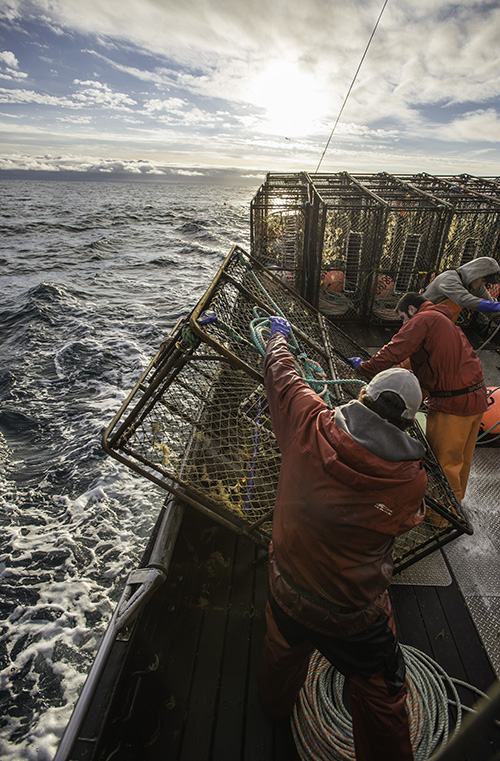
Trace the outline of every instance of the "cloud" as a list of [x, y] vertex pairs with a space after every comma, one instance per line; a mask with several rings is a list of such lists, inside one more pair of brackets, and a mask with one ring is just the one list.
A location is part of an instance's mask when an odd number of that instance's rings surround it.
[[198, 176], [205, 176], [205, 173], [203, 172], [191, 170], [186, 170], [180, 169], [176, 171], [177, 174], [185, 176], [189, 176], [193, 177]]
[[[48, 6], [40, 0], [7, 2], [20, 15], [38, 13], [38, 17], [67, 30], [96, 35], [106, 47], [106, 54], [90, 47], [86, 51], [126, 75], [161, 88], [177, 88], [176, 96], [195, 95], [226, 100], [263, 109], [278, 99], [287, 104], [288, 118], [308, 112], [311, 129], [320, 129], [335, 119], [379, 13], [380, 5], [377, 1], [333, 4], [327, 0], [311, 0], [306, 5], [300, 0], [255, 0], [251, 3], [236, 3], [232, 0], [140, 0], [109, 0], [104, 4], [99, 0], [55, 0]], [[348, 103], [351, 120], [366, 124], [389, 118], [417, 125], [419, 108], [438, 103], [465, 103], [472, 98], [482, 102], [500, 95], [499, 53], [496, 41], [500, 32], [500, 9], [479, 0], [420, 2], [417, 8], [412, 0], [404, 0], [387, 6]], [[120, 46], [127, 45], [144, 54], [144, 66], [125, 64]], [[273, 72], [281, 67], [281, 73], [273, 83]], [[283, 86], [291, 91], [285, 98]]]
[[136, 101], [124, 93], [114, 92], [109, 86], [98, 81], [81, 81], [77, 79], [73, 82], [81, 87], [73, 97], [75, 101], [75, 107], [89, 106], [94, 107], [105, 108], [113, 110], [121, 110], [130, 111], [132, 106], [137, 105]]
[[[337, 117], [382, 6], [378, 0], [356, 0], [335, 4], [328, 0], [254, 0], [245, 3], [228, 0], [84, 0], [4, 0], [0, 15], [26, 37], [29, 27], [31, 51], [48, 43], [52, 72], [45, 72], [43, 93], [34, 72], [25, 90], [19, 84], [26, 63], [15, 46], [0, 55], [0, 76], [19, 72], [19, 80], [0, 90], [0, 102], [10, 105], [21, 127], [13, 145], [22, 150], [32, 140], [33, 149], [42, 155], [44, 143], [52, 150], [58, 142], [68, 149], [73, 138], [84, 155], [86, 143], [103, 152], [154, 156], [188, 164], [238, 164], [250, 170], [263, 165], [314, 169]], [[327, 155], [332, 164], [373, 160], [423, 162], [437, 149], [436, 161], [464, 162], [464, 150], [476, 161], [482, 149], [492, 147], [499, 167], [497, 103], [500, 93], [500, 8], [490, 0], [400, 0], [387, 5], [342, 115]], [[58, 53], [74, 42], [74, 60], [66, 62]], [[62, 76], [72, 65], [77, 67], [65, 91]], [[63, 134], [62, 126], [70, 120], [75, 128], [70, 135]], [[124, 171], [140, 173], [132, 163]], [[111, 165], [101, 171], [114, 172]]]
[[50, 106], [73, 108], [76, 107], [75, 103], [69, 98], [48, 95], [31, 90], [12, 89], [0, 88], [0, 103], [21, 104], [40, 104]]
[[0, 88], [0, 102], [11, 104], [34, 104], [65, 109], [81, 109], [85, 107], [123, 111], [131, 111], [133, 106], [137, 105], [136, 101], [124, 93], [115, 92], [107, 85], [99, 82], [74, 80], [74, 84], [79, 87], [73, 95], [65, 96], [55, 96], [26, 89], [16, 89]]
[[470, 141], [470, 140], [487, 142], [497, 144], [500, 132], [500, 115], [495, 109], [491, 108], [490, 109], [473, 111], [466, 113], [461, 117], [450, 122], [450, 124], [441, 128], [439, 136], [443, 139], [448, 139], [460, 141]]
[[0, 51], [0, 78], [16, 81], [22, 80], [28, 78], [27, 74], [19, 70], [19, 63], [15, 55], [10, 51]]
[[171, 170], [166, 166], [143, 160], [134, 160], [128, 161], [116, 158], [99, 158], [84, 156], [66, 155], [68, 156], [54, 155], [32, 156], [18, 153], [7, 156], [0, 156], [0, 169], [15, 169], [59, 172], [78, 171], [89, 173], [122, 173], [139, 174], [154, 173], [160, 175]]
[[32, 178], [47, 176], [51, 177], [58, 176], [63, 179], [76, 177], [80, 179], [86, 176], [90, 179], [139, 181], [196, 182], [244, 185], [259, 185], [265, 180], [265, 171], [250, 173], [229, 167], [208, 167], [196, 169], [170, 165], [143, 160], [124, 161], [117, 158], [105, 158], [70, 155], [41, 155], [35, 156], [19, 153], [8, 155], [0, 155], [0, 171], [18, 177], [24, 174]]
[[167, 86], [175, 83], [175, 80], [167, 70], [161, 68], [160, 72], [154, 71], [150, 71], [133, 66], [123, 64], [115, 61], [111, 58], [91, 49], [85, 49], [81, 52], [94, 56], [115, 69], [130, 76], [138, 79], [142, 81]]

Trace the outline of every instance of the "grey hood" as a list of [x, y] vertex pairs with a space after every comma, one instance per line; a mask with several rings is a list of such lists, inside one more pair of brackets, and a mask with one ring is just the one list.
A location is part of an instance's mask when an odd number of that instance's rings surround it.
[[457, 270], [465, 286], [469, 287], [471, 282], [478, 278], [500, 273], [500, 266], [494, 258], [490, 257], [479, 257], [457, 268]]
[[[435, 304], [439, 304], [448, 299], [460, 306], [469, 310], [478, 310], [480, 300], [494, 300], [486, 287], [482, 286], [472, 291], [470, 286], [471, 282], [478, 278], [500, 273], [500, 265], [492, 257], [480, 257], [469, 262], [454, 270], [447, 270], [437, 276], [425, 289], [422, 295], [428, 300]], [[498, 315], [490, 315], [489, 318], [495, 322], [500, 321], [500, 314]]]
[[334, 417], [335, 423], [363, 448], [380, 457], [391, 462], [396, 462], [419, 459], [425, 456], [425, 448], [421, 443], [396, 427], [355, 399], [348, 403], [335, 408]]

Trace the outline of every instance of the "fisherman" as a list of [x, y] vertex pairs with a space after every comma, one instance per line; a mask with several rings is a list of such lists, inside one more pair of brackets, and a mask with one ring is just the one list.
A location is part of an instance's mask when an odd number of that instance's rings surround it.
[[485, 314], [492, 322], [500, 322], [500, 303], [494, 300], [487, 289], [485, 284], [498, 282], [500, 271], [500, 266], [494, 258], [488, 257], [480, 257], [464, 264], [455, 270], [448, 270], [440, 274], [424, 289], [423, 294], [425, 298], [435, 304], [444, 304], [451, 309], [453, 322], [456, 322], [460, 313], [463, 308]]
[[272, 423], [282, 457], [269, 554], [270, 595], [266, 608], [266, 630], [258, 679], [260, 698], [267, 713], [275, 719], [289, 716], [307, 673], [310, 656], [316, 648], [348, 679], [356, 761], [409, 761], [413, 759], [405, 701], [407, 691], [404, 658], [396, 638], [394, 618], [388, 593], [393, 571], [392, 552], [396, 537], [418, 525], [424, 519], [427, 478], [421, 459], [425, 453], [423, 445], [403, 432], [412, 422], [422, 400], [419, 383], [412, 372], [398, 367], [377, 375], [364, 389], [358, 398], [331, 411], [321, 397], [306, 384], [296, 369], [286, 341], [291, 325], [281, 317], [271, 317], [271, 335], [266, 348], [264, 376]]
[[403, 323], [400, 329], [385, 346], [367, 361], [353, 356], [350, 361], [360, 374], [368, 378], [409, 358], [411, 367], [419, 381], [424, 394], [427, 410], [426, 437], [460, 503], [464, 497], [481, 419], [488, 406], [481, 362], [461, 329], [453, 323], [451, 310], [445, 304], [435, 305], [426, 299], [423, 294], [407, 293], [397, 303], [396, 310]]

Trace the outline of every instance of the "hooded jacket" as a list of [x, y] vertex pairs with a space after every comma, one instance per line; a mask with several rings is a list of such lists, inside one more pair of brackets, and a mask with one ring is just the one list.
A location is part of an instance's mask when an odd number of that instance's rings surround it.
[[467, 416], [478, 415], [487, 409], [487, 393], [484, 386], [472, 392], [449, 396], [431, 396], [435, 392], [448, 392], [470, 387], [483, 382], [483, 370], [481, 362], [461, 329], [452, 322], [450, 309], [444, 305], [436, 306], [429, 301], [422, 304], [417, 313], [408, 320], [393, 337], [390, 342], [369, 359], [359, 366], [358, 372], [369, 379], [379, 372], [410, 358], [411, 367], [423, 388], [431, 395], [424, 400], [429, 409], [459, 416]]
[[389, 604], [386, 590], [391, 581], [393, 568], [392, 554], [395, 538], [416, 526], [423, 520], [427, 478], [421, 459], [425, 453], [422, 445], [356, 400], [333, 410], [305, 383], [297, 372], [284, 337], [277, 332], [268, 342], [264, 368], [265, 383], [272, 422], [282, 458], [270, 550], [270, 584], [273, 597], [291, 617], [318, 631], [347, 637], [368, 627]]
[[[427, 299], [435, 304], [439, 304], [445, 301], [449, 300], [460, 307], [478, 311], [478, 305], [481, 300], [494, 301], [488, 290], [482, 286], [472, 291], [471, 284], [475, 279], [500, 274], [500, 266], [493, 257], [479, 257], [453, 270], [446, 271], [437, 276], [425, 289], [422, 295]], [[492, 315], [487, 316], [494, 321], [500, 321], [500, 315]]]

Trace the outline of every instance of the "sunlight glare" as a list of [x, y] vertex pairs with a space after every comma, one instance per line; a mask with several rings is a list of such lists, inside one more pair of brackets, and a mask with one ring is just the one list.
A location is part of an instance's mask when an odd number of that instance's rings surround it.
[[250, 101], [266, 110], [264, 120], [259, 126], [264, 133], [288, 136], [301, 136], [315, 131], [315, 125], [324, 114], [326, 98], [321, 94], [317, 77], [302, 70], [294, 61], [281, 60], [270, 62], [265, 69], [256, 75], [248, 93]]

